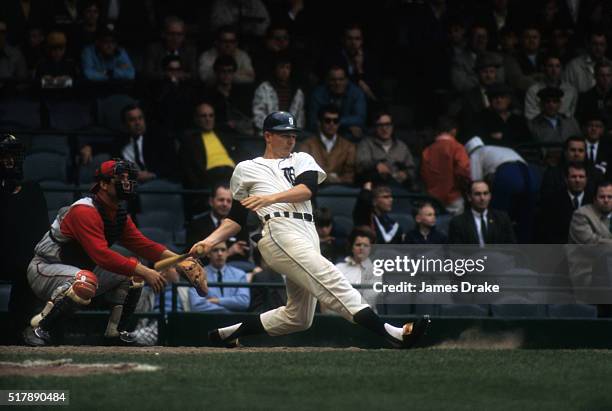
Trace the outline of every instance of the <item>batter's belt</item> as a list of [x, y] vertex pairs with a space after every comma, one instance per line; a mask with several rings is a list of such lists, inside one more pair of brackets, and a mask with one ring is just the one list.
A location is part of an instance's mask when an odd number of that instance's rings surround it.
[[313, 215], [308, 213], [291, 212], [285, 211], [283, 212], [274, 212], [267, 215], [263, 216], [264, 221], [268, 221], [272, 218], [278, 217], [282, 217], [298, 219], [303, 220], [309, 222], [313, 222], [314, 220]]

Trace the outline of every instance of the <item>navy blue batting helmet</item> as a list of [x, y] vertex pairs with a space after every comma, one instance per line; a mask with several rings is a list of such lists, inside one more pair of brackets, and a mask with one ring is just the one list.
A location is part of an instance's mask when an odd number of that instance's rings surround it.
[[265, 119], [263, 125], [263, 131], [274, 132], [278, 133], [289, 132], [301, 132], [301, 130], [297, 127], [297, 123], [295, 117], [291, 113], [282, 111], [270, 113]]

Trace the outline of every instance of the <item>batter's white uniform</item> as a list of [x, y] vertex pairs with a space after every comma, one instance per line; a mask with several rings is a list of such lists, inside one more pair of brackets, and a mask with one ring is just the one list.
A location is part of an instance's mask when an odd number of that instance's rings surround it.
[[[354, 289], [338, 269], [320, 254], [320, 241], [313, 221], [281, 216], [271, 218], [264, 222], [264, 227], [258, 247], [267, 264], [274, 270], [286, 276], [287, 302], [285, 306], [261, 314], [261, 321], [267, 333], [272, 336], [286, 334], [307, 329], [312, 324], [317, 300], [350, 321], [356, 313], [369, 306], [363, 303], [360, 293]], [[295, 177], [307, 171], [317, 171], [319, 184], [326, 179], [326, 174], [308, 153], [292, 153], [289, 157], [282, 159], [266, 159], [261, 157], [239, 163], [235, 169], [230, 182], [233, 199], [239, 201], [253, 195], [265, 195], [283, 192], [294, 187]], [[277, 203], [260, 209], [256, 212], [261, 220], [275, 212], [306, 213], [312, 215], [311, 200], [299, 203]]]

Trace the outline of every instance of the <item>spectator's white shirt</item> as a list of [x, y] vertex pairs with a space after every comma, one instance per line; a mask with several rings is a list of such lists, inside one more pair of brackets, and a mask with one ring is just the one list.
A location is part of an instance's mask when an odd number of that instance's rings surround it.
[[[480, 141], [480, 145], [476, 144], [474, 148], [468, 151], [470, 162], [472, 180], [482, 180], [486, 176], [490, 174], [494, 174], [498, 167], [504, 163], [515, 162], [527, 163], [515, 150], [506, 147], [494, 146], [488, 146], [482, 145], [482, 141]], [[480, 140], [480, 137], [475, 137], [466, 143], [466, 147], [474, 146], [474, 144], [469, 144], [477, 138]]]

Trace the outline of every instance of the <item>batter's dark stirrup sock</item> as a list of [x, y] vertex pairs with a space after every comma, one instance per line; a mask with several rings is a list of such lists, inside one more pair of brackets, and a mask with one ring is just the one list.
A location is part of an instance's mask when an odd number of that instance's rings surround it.
[[376, 313], [369, 307], [363, 309], [356, 313], [353, 317], [354, 322], [368, 329], [381, 336], [385, 337], [389, 335], [386, 330], [384, 323]]
[[259, 334], [266, 333], [262, 323], [259, 315], [252, 318], [250, 318], [241, 323], [226, 327], [218, 329], [220, 337], [224, 340], [230, 341], [243, 336]]

